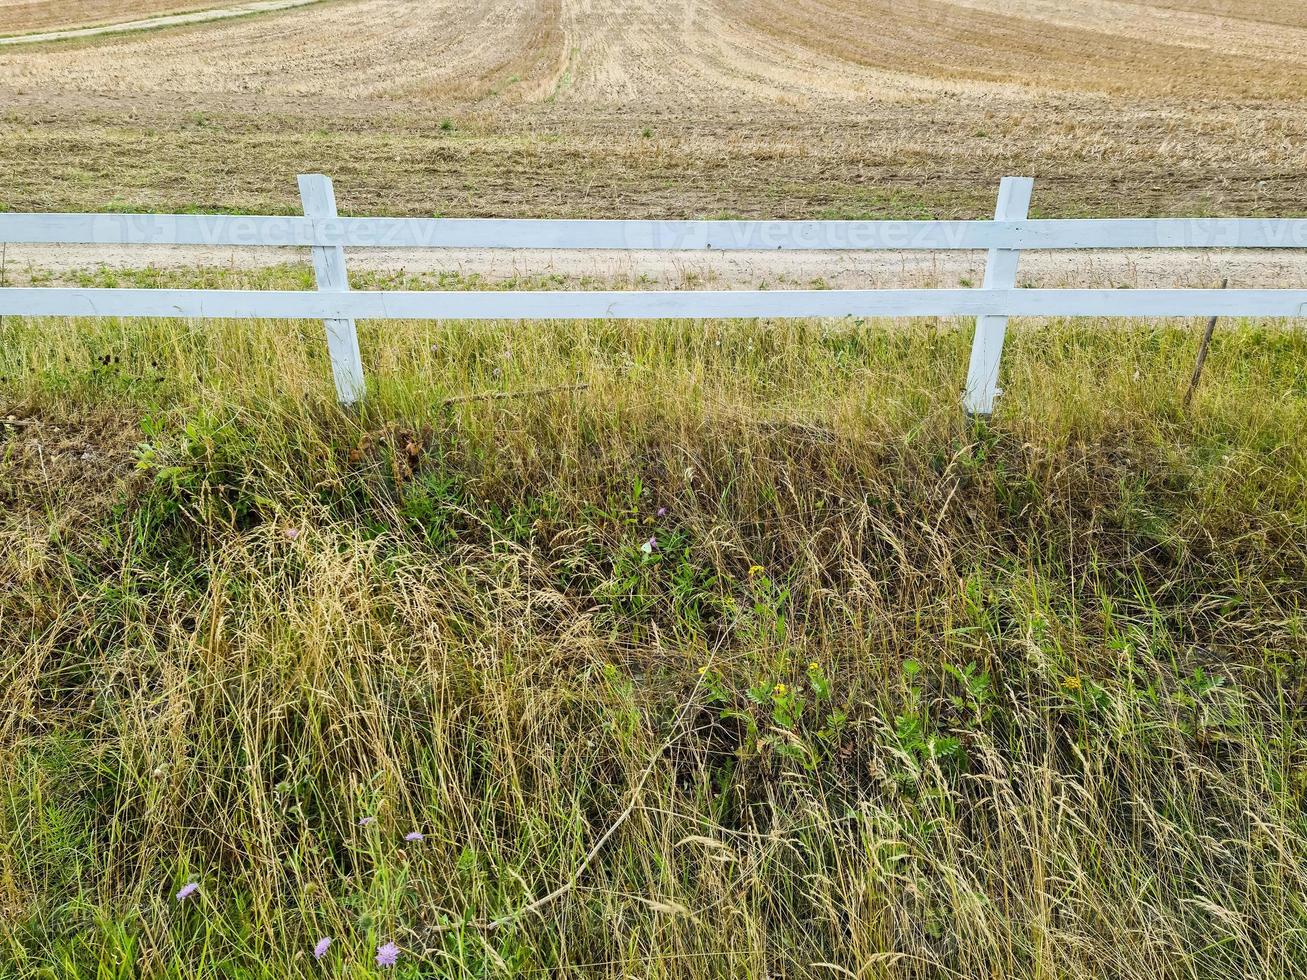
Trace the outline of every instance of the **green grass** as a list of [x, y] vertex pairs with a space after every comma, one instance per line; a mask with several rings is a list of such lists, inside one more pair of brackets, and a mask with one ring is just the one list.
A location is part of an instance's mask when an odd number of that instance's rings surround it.
[[[968, 425], [957, 408], [970, 331], [935, 322], [360, 323], [370, 395], [357, 415], [335, 408], [319, 323], [3, 319], [0, 332], [0, 492], [0, 840], [0, 974], [66, 977], [372, 975], [377, 944], [399, 943], [398, 976], [911, 977], [1285, 977], [1307, 971], [1304, 685], [1307, 512], [1307, 334], [1266, 324], [1222, 322], [1191, 414], [1179, 410], [1198, 330], [1182, 323], [1015, 323], [1010, 331], [1002, 407], [989, 426]], [[300, 285], [297, 269], [254, 274], [122, 274], [122, 282]], [[320, 965], [309, 951], [323, 935], [336, 941]], [[201, 891], [183, 904], [172, 895], [191, 879]]]

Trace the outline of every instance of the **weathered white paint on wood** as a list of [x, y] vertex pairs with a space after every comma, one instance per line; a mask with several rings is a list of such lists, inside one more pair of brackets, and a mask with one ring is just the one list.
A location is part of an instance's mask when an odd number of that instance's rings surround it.
[[1307, 290], [1239, 289], [933, 289], [717, 291], [355, 291], [340, 293], [300, 291], [58, 288], [0, 288], [0, 315], [119, 317], [347, 319], [472, 319], [499, 320], [576, 318], [611, 319], [976, 316], [1093, 317], [1195, 317], [1200, 316], [1307, 317]]
[[[1004, 315], [991, 315], [978, 316], [974, 329], [973, 342], [963, 399], [965, 411], [973, 415], [991, 415], [994, 401], [999, 393], [997, 386], [999, 367], [1008, 318]], [[995, 213], [996, 220], [1015, 221], [1026, 218], [1033, 189], [1033, 177], [1002, 177]], [[991, 249], [988, 254], [982, 289], [1010, 289], [1015, 286], [1020, 252], [1015, 249]]]
[[[344, 405], [352, 405], [363, 397], [366, 387], [354, 319], [346, 317], [328, 317], [324, 321], [334, 380], [339, 400]], [[321, 220], [336, 220], [337, 210], [331, 179], [321, 174], [308, 174], [297, 177], [305, 216], [316, 223]], [[313, 246], [312, 254], [318, 291], [330, 293], [346, 293], [349, 288], [343, 247], [335, 246]]]
[[113, 214], [0, 214], [0, 242], [42, 244], [262, 246], [341, 246], [345, 247], [660, 250], [908, 250], [1232, 248], [1307, 248], [1307, 219], [1048, 219], [1020, 221], [695, 221], [375, 218], [349, 217], [315, 221], [292, 216]]

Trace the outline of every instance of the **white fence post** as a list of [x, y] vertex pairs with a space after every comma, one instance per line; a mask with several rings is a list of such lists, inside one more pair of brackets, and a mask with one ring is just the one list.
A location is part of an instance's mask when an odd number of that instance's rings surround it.
[[[366, 391], [354, 319], [325, 319], [324, 323], [335, 385], [340, 403], [350, 407], [361, 399]], [[320, 174], [304, 174], [297, 177], [304, 214], [311, 219], [336, 219], [337, 210], [331, 178]], [[349, 292], [343, 246], [312, 246], [312, 254], [318, 291]]]
[[[969, 415], [989, 416], [992, 412], [995, 399], [1000, 393], [997, 384], [1000, 361], [1008, 319], [1007, 315], [982, 315], [977, 318], [964, 396], [964, 408]], [[1008, 176], [1001, 179], [994, 220], [1005, 221], [1019, 221], [1027, 218], [1033, 187], [1033, 178]], [[1011, 289], [1015, 287], [1020, 251], [1013, 249], [989, 249], [983, 284], [984, 289]]]

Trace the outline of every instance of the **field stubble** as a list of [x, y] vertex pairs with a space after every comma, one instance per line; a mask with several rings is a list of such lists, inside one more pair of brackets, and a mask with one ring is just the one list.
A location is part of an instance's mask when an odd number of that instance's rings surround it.
[[1307, 142], [1298, 98], [1307, 83], [1300, 57], [1307, 35], [1288, 7], [1237, 17], [1195, 7], [1109, 4], [1108, 12], [1135, 27], [1092, 29], [1078, 4], [1025, 1], [1000, 13], [986, 4], [718, 3], [591, 2], [452, 4], [418, 8], [392, 0], [341, 0], [276, 15], [98, 41], [39, 46], [0, 53], [0, 163], [12, 177], [0, 192], [0, 207], [32, 209], [175, 208], [292, 209], [295, 172], [321, 170], [342, 182], [359, 213], [562, 216], [984, 216], [1003, 173], [1032, 173], [1041, 181], [1034, 207], [1042, 214], [1303, 214]]
[[23, 0], [0, 0], [0, 36], [92, 27], [164, 15], [188, 12], [230, 5], [229, 0], [126, 0]]

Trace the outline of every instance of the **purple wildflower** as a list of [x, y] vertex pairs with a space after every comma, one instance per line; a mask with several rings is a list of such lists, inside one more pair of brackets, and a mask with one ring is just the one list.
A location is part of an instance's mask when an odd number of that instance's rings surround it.
[[283, 533], [288, 540], [293, 542], [299, 539], [300, 533], [299, 529], [292, 527], [290, 527], [285, 529]]
[[414, 831], [405, 835], [405, 840], [412, 842], [420, 841], [424, 840], [424, 835], [420, 832]]
[[365, 816], [358, 821], [358, 827], [366, 827], [375, 823], [377, 819], [375, 816]]
[[199, 890], [199, 883], [195, 881], [191, 881], [184, 885], [176, 894], [176, 899], [179, 903], [183, 901]]
[[315, 959], [320, 961], [326, 954], [333, 941], [331, 937], [323, 937], [318, 940], [313, 949], [313, 954]]
[[645, 555], [652, 554], [657, 548], [656, 536], [651, 536], [647, 541], [642, 544], [641, 550]]
[[656, 516], [659, 518], [665, 517], [667, 514], [667, 508], [665, 506], [657, 508]]
[[393, 942], [389, 942], [378, 947], [376, 957], [376, 962], [378, 966], [385, 967], [396, 965], [399, 955], [399, 947]]

